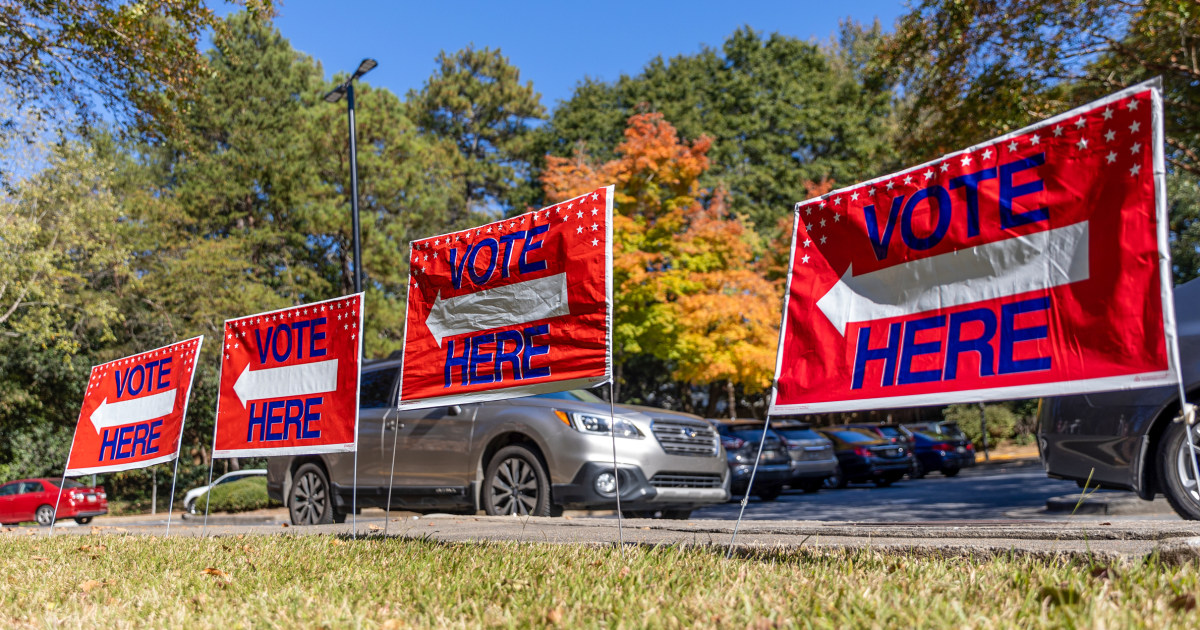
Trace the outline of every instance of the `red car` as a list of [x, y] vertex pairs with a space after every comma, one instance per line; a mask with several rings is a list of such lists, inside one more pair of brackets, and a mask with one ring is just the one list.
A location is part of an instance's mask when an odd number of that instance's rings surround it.
[[[49, 526], [55, 519], [54, 503], [59, 494], [59, 479], [27, 479], [8, 482], [0, 486], [0, 524], [10, 524], [35, 520], [40, 526]], [[88, 524], [94, 516], [107, 514], [107, 498], [103, 487], [86, 487], [76, 481], [67, 479], [62, 492], [57, 518], [73, 518], [78, 524]]]

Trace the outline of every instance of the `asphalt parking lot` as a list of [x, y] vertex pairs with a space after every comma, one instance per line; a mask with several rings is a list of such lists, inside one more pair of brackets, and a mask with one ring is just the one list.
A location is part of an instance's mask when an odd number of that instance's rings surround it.
[[[852, 484], [843, 490], [823, 490], [815, 494], [806, 494], [796, 491], [786, 492], [774, 501], [764, 502], [752, 496], [745, 512], [745, 519], [875, 522], [903, 522], [1048, 518], [1060, 518], [1071, 514], [1046, 511], [1046, 500], [1079, 493], [1079, 489], [1074, 482], [1050, 479], [1036, 460], [1019, 460], [1011, 462], [983, 465], [964, 470], [952, 479], [935, 472], [915, 481], [906, 478], [889, 487], [877, 488], [869, 484]], [[1178, 519], [1163, 498], [1151, 502], [1133, 502], [1139, 514], [1105, 514], [1130, 519]], [[693, 519], [736, 519], [740, 503], [731, 503], [699, 509], [693, 513]], [[1110, 491], [1101, 491], [1089, 496], [1094, 500], [1109, 497], [1129, 501], [1133, 493]]]

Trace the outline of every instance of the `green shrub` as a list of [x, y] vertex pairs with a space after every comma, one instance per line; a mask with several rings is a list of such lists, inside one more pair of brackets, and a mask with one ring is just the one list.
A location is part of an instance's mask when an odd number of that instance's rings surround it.
[[[989, 440], [989, 446], [997, 446], [1001, 441], [1012, 438], [1019, 418], [1013, 411], [1006, 406], [998, 404], [985, 405], [985, 410]], [[945, 408], [943, 414], [944, 420], [956, 422], [965, 435], [976, 445], [982, 445], [982, 435], [979, 408], [977, 404], [954, 404]]]
[[[220, 485], [211, 490], [211, 502], [209, 508], [210, 512], [242, 512], [278, 506], [278, 502], [272, 501], [267, 494], [267, 479], [262, 476], [255, 476]], [[202, 511], [207, 499], [206, 495], [202, 495], [196, 499], [196, 507]]]

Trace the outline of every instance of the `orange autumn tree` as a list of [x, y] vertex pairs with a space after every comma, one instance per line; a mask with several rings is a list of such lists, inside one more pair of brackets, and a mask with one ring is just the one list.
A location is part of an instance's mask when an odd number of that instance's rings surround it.
[[725, 383], [731, 399], [735, 384], [752, 394], [768, 386], [773, 372], [779, 315], [778, 284], [767, 281], [755, 266], [763, 245], [745, 218], [730, 215], [721, 189], [712, 194], [700, 187], [697, 180], [708, 167], [709, 138], [702, 137], [691, 143], [680, 140], [673, 126], [656, 112], [631, 116], [615, 160], [601, 164], [593, 162], [581, 147], [572, 158], [548, 157], [542, 183], [549, 202], [566, 200], [603, 185], [615, 184], [614, 249], [614, 350], [618, 384], [622, 361], [636, 354], [648, 354], [674, 365], [673, 378], [689, 384]]

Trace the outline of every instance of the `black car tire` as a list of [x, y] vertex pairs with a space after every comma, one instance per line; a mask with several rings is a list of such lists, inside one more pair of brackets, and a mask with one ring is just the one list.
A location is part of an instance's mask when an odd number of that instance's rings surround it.
[[499, 450], [489, 463], [484, 478], [483, 497], [484, 509], [488, 515], [506, 515], [510, 514], [538, 516], [551, 516], [551, 501], [548, 477], [540, 461], [529, 449], [519, 445], [512, 445]]
[[[1184, 423], [1171, 422], [1165, 430], [1158, 446], [1158, 477], [1161, 490], [1176, 513], [1186, 520], [1200, 520], [1200, 497], [1190, 459], [1187, 452], [1188, 447]], [[1200, 448], [1200, 423], [1192, 427], [1193, 440]]]
[[54, 508], [48, 503], [37, 508], [35, 512], [35, 520], [39, 526], [47, 527], [52, 525], [55, 521]]
[[908, 474], [911, 479], [915, 480], [923, 478], [927, 473], [919, 459], [914, 459], [913, 464]]
[[847, 487], [848, 482], [842, 470], [839, 466], [835, 467], [833, 474], [828, 477], [824, 480], [824, 487], [831, 489], [843, 489]]
[[951, 468], [947, 469], [944, 469], [941, 471], [944, 476], [949, 477], [953, 477], [959, 474], [961, 468]]
[[81, 525], [85, 525], [89, 523], [93, 520], [93, 517], [89, 516], [87, 517], [76, 517], [73, 519], [77, 524]]
[[335, 522], [335, 511], [332, 490], [325, 472], [319, 465], [308, 463], [301, 466], [297, 471], [290, 489], [287, 504], [292, 525], [311, 525], [330, 524]]
[[782, 485], [772, 485], [770, 486], [764, 487], [756, 491], [755, 494], [761, 501], [768, 502], [776, 500], [782, 492]]

